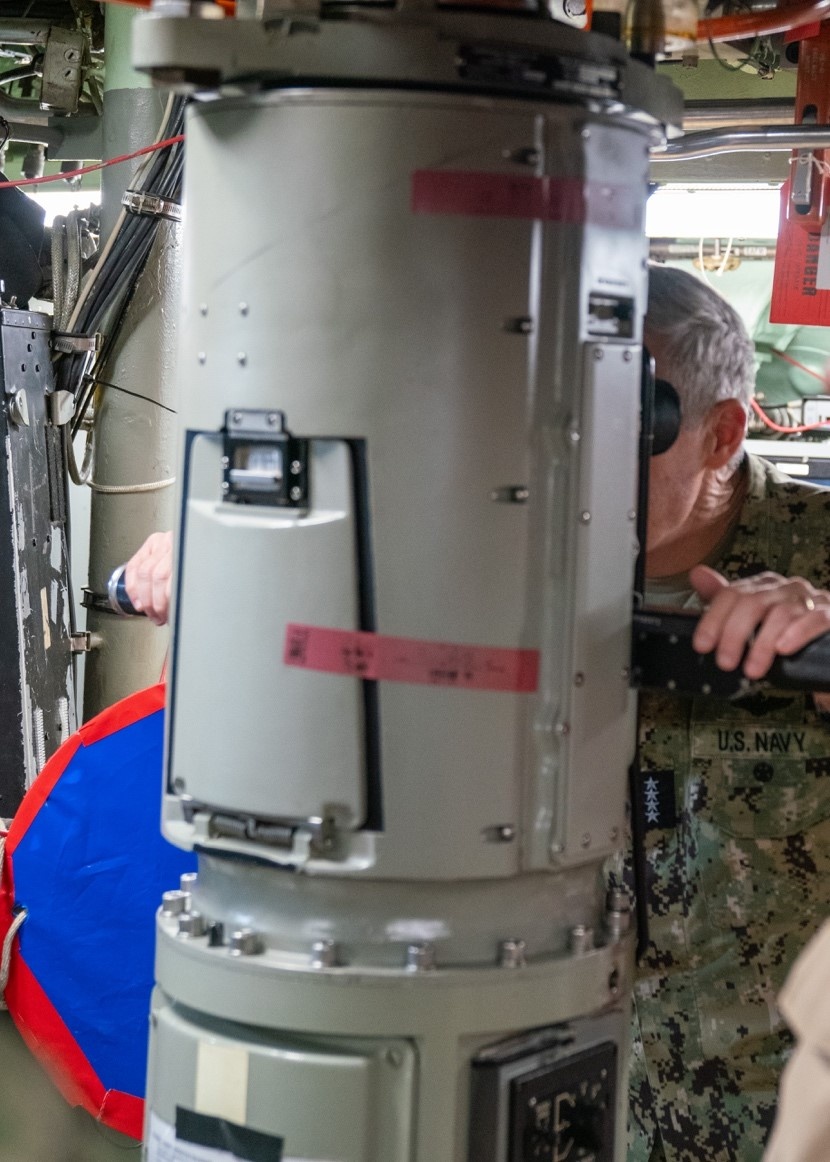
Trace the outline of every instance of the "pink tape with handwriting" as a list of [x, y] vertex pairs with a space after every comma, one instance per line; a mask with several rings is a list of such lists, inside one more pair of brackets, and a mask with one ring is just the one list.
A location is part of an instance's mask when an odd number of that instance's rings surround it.
[[479, 646], [422, 640], [292, 623], [287, 626], [283, 662], [288, 666], [353, 677], [477, 690], [523, 693], [531, 693], [537, 689], [539, 655], [537, 650]]

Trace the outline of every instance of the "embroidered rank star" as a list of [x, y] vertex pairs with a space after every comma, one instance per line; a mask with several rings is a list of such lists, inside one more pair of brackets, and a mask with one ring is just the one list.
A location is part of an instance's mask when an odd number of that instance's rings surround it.
[[645, 781], [645, 811], [646, 823], [651, 824], [658, 825], [660, 818], [660, 804], [659, 787], [655, 778], [651, 776]]

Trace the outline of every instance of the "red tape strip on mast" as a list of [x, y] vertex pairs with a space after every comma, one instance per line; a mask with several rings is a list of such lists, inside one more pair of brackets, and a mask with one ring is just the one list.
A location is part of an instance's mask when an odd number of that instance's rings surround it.
[[532, 693], [537, 689], [539, 652], [535, 650], [477, 646], [429, 641], [364, 632], [295, 624], [288, 624], [286, 634], [283, 661], [288, 666], [353, 677], [478, 690], [521, 693]]

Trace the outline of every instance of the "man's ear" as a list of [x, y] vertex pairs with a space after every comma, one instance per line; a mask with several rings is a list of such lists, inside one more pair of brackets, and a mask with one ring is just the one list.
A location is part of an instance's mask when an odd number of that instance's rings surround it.
[[706, 467], [715, 470], [724, 467], [740, 450], [746, 434], [747, 414], [742, 404], [735, 399], [727, 399], [716, 404], [709, 414], [708, 425], [710, 437]]

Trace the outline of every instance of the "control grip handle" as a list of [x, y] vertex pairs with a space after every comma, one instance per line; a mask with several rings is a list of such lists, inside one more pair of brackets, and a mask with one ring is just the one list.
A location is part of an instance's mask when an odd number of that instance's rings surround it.
[[122, 564], [115, 569], [109, 579], [107, 587], [108, 600], [112, 611], [122, 616], [139, 617], [147, 616], [143, 611], [138, 610], [132, 605], [126, 588], [125, 579], [126, 564]]
[[764, 679], [755, 682], [744, 677], [741, 665], [733, 671], [724, 671], [717, 666], [713, 654], [699, 654], [692, 648], [692, 637], [699, 618], [698, 614], [670, 611], [642, 609], [634, 611], [632, 649], [632, 685], [639, 688], [664, 690], [693, 695], [706, 695], [723, 698], [736, 698], [759, 686], [815, 692], [830, 692], [830, 633], [824, 635], [789, 657], [778, 657]]

